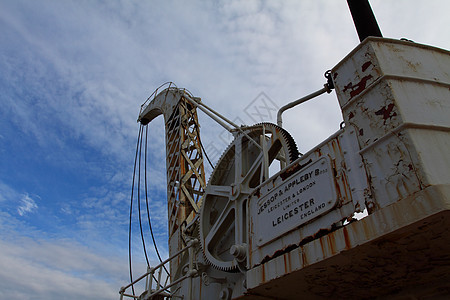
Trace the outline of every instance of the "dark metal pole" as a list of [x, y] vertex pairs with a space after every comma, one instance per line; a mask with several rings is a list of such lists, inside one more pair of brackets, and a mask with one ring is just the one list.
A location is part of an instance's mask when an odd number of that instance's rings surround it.
[[378, 25], [375, 17], [368, 1], [369, 0], [347, 0], [347, 1], [358, 35], [361, 42], [369, 36], [382, 37], [382, 34]]

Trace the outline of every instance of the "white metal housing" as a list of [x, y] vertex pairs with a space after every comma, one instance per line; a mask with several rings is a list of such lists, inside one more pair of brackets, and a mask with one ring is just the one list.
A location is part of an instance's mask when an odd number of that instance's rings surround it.
[[[336, 188], [337, 205], [330, 211], [305, 224], [298, 220], [299, 228], [288, 232], [281, 231], [279, 237], [267, 244], [258, 243], [259, 233], [255, 223], [250, 223], [251, 249], [249, 264], [252, 268], [247, 273], [247, 285], [250, 293], [283, 299], [303, 298], [307, 299], [339, 297], [344, 298], [372, 297], [384, 295], [403, 297], [409, 293], [413, 295], [448, 295], [450, 267], [450, 236], [449, 232], [450, 182], [450, 56], [448, 51], [415, 43], [377, 38], [368, 38], [331, 70], [346, 127], [302, 157], [285, 171], [300, 169], [297, 178], [302, 173], [301, 165], [307, 174], [309, 167], [324, 156], [331, 160]], [[280, 187], [284, 179], [282, 171], [260, 187], [261, 191]], [[370, 215], [358, 221], [335, 223], [366, 207]], [[249, 206], [251, 220], [256, 218], [258, 192], [254, 194]], [[321, 198], [320, 189], [312, 197]]]

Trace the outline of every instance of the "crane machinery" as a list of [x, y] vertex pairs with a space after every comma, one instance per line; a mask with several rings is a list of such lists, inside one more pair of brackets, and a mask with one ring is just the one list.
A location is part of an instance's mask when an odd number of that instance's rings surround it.
[[[158, 265], [149, 267], [147, 272], [120, 289], [120, 298], [149, 299], [308, 299], [374, 298], [415, 299], [445, 298], [450, 296], [450, 122], [450, 51], [408, 41], [383, 38], [377, 26], [358, 25], [355, 19], [361, 43], [327, 73], [327, 81], [323, 89], [285, 106], [278, 112], [278, 124], [262, 123], [249, 126], [238, 126], [186, 90], [171, 85], [156, 91], [142, 106], [138, 121], [145, 126], [159, 115], [163, 115], [165, 124], [169, 248], [169, 257]], [[295, 141], [282, 126], [282, 112], [321, 93], [329, 92], [334, 89], [342, 111], [343, 121], [339, 130], [303, 155], [299, 154]], [[234, 139], [221, 156], [207, 181], [203, 164], [204, 154], [201, 143], [197, 109], [201, 110], [233, 134]], [[129, 291], [138, 281], [145, 281], [144, 291], [137, 293]], [[367, 215], [362, 218], [354, 217], [363, 211]]]

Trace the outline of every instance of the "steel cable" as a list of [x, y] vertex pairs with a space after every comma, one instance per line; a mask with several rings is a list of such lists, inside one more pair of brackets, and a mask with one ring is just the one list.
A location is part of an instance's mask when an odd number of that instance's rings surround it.
[[205, 156], [210, 165], [212, 169], [213, 170], [214, 170], [214, 166], [208, 156], [202, 142], [201, 143], [200, 134], [197, 126], [196, 128], [198, 139], [198, 140]]
[[[152, 239], [159, 261], [161, 262], [163, 261], [160, 255], [156, 242], [152, 228], [150, 215], [150, 211], [149, 207], [147, 181], [147, 161], [148, 131], [148, 125], [146, 125], [145, 144], [144, 164], [145, 174], [144, 172], [145, 194], [146, 205], [147, 211], [147, 215], [149, 227]], [[164, 269], [169, 277], [170, 277], [170, 272], [165, 268], [167, 267], [163, 266]]]
[[[208, 156], [202, 142], [201, 143], [200, 135], [199, 131], [198, 126], [195, 126], [195, 129], [197, 133], [197, 138], [200, 145], [206, 158], [210, 165], [213, 170], [214, 170], [214, 166]], [[182, 123], [181, 125], [185, 131], [188, 131], [188, 128]]]
[[[143, 249], [148, 268], [150, 268], [150, 263], [147, 252], [145, 240], [143, 232], [142, 222], [141, 215], [140, 191], [141, 179], [141, 168], [142, 146], [142, 140], [143, 130], [142, 130], [139, 148], [139, 152], [138, 175], [138, 203], [139, 223], [142, 243], [143, 245]], [[147, 208], [147, 214], [149, 218], [148, 209], [147, 186], [147, 146], [148, 126], [145, 126], [146, 129], [146, 133], [144, 145], [145, 149], [144, 150], [144, 169], [145, 193]], [[157, 281], [155, 275], [152, 275], [152, 277], [159, 286], [162, 287], [161, 283]], [[153, 232], [152, 237], [154, 244], [155, 242], [153, 236]], [[141, 124], [142, 128], [145, 125]], [[159, 258], [159, 254], [157, 250], [158, 256]], [[167, 271], [164, 266], [165, 271]], [[151, 230], [151, 223], [150, 226]], [[156, 243], [155, 246], [156, 249]], [[150, 223], [150, 218], [149, 221]], [[161, 262], [161, 257], [160, 260]]]
[[[145, 258], [148, 266], [150, 269], [150, 263], [147, 252], [142, 223], [141, 212], [141, 204], [140, 200], [141, 196], [141, 166], [142, 152], [143, 134], [144, 125], [141, 124], [139, 130], [137, 141], [135, 157], [132, 180], [132, 185], [130, 201], [129, 226], [128, 253], [130, 280], [133, 296], [135, 296], [135, 291], [133, 282], [132, 261], [132, 228], [133, 202], [135, 194], [135, 189], [137, 189], [137, 200], [139, 219], [140, 232]], [[148, 126], [146, 126], [144, 149], [144, 183], [146, 206], [150, 232], [152, 239], [159, 261], [163, 261], [157, 246], [152, 227], [151, 222], [148, 197], [147, 170], [147, 159], [148, 137]], [[162, 266], [167, 274], [166, 281], [170, 278], [170, 273], [164, 265]], [[157, 281], [156, 277], [152, 273], [152, 277], [159, 286], [164, 287], [161, 283]], [[136, 184], [136, 168], [138, 175]]]
[[[149, 266], [150, 268], [150, 264], [147, 253], [146, 248], [142, 225], [141, 212], [140, 194], [141, 172], [141, 167], [142, 147], [142, 133], [141, 136], [139, 148], [139, 153], [138, 174], [138, 187], [137, 191], [138, 193], [137, 197], [138, 203], [137, 202], [138, 208], [138, 214], [140, 230], [141, 237], [143, 248], [144, 253], [148, 268]], [[146, 178], [146, 153], [145, 156], [145, 171], [144, 169], [145, 176], [145, 180]], [[147, 144], [147, 135], [146, 138], [145, 144]], [[145, 145], [145, 153], [146, 151], [147, 145]], [[143, 128], [143, 126], [141, 123], [141, 128]], [[145, 191], [146, 193], [146, 188]]]
[[[138, 205], [139, 219], [141, 235], [145, 257], [146, 257], [147, 265], [150, 269], [150, 265], [146, 249], [141, 219], [140, 204], [140, 179], [141, 167], [142, 145], [143, 125], [141, 125], [139, 131], [134, 165], [132, 181], [131, 199], [130, 203], [129, 234], [129, 259], [130, 281], [131, 283], [133, 282], [132, 267], [132, 252], [131, 248], [132, 242], [132, 214], [134, 194], [135, 185], [136, 165], [138, 165], [138, 181], [137, 185], [138, 195]], [[135, 296], [134, 284], [131, 284], [132, 289], [133, 296]], [[145, 144], [147, 144], [147, 137], [148, 129], [147, 127]], [[145, 145], [145, 157], [147, 152], [147, 145]], [[156, 277], [152, 274], [152, 278], [156, 281]], [[146, 168], [146, 156], [145, 158], [145, 170]], [[139, 154], [139, 163], [137, 163], [138, 156]], [[161, 283], [157, 283], [161, 286], [162, 287]], [[147, 189], [145, 193], [147, 194]]]
[[[140, 126], [139, 132], [138, 134], [136, 150], [135, 157], [133, 172], [132, 180], [131, 195], [130, 203], [129, 224], [129, 231], [128, 236], [129, 234], [128, 245], [129, 267], [130, 278], [130, 282], [133, 283], [132, 266], [132, 252], [131, 248], [132, 242], [131, 240], [132, 236], [132, 212], [133, 206], [134, 190], [134, 186], [136, 171], [136, 166], [137, 162], [138, 152], [140, 141], [142, 137], [142, 126]], [[135, 295], [134, 286], [134, 284], [131, 285], [133, 296]]]

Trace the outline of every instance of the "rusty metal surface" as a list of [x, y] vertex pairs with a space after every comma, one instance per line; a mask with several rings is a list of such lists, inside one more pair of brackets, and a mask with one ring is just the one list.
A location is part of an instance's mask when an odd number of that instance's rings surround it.
[[[200, 201], [206, 186], [202, 151], [200, 142], [198, 118], [196, 108], [186, 100], [186, 96], [190, 96], [186, 90], [177, 88], [170, 84], [167, 88], [155, 93], [143, 104], [138, 120], [145, 125], [163, 113], [165, 122], [166, 144], [167, 198], [168, 202], [169, 254], [171, 255], [186, 246], [186, 241], [183, 235], [183, 226], [190, 223], [199, 210]], [[178, 268], [181, 262], [181, 256], [171, 262], [170, 266], [172, 276], [179, 273]]]
[[343, 115], [346, 124], [352, 124], [357, 129], [359, 142], [372, 193], [374, 199], [375, 209], [389, 205], [432, 184], [449, 183], [447, 171], [450, 167], [449, 155], [438, 150], [450, 146], [450, 71], [450, 53], [444, 50], [408, 42], [378, 39], [374, 38], [367, 41], [355, 49], [350, 56], [345, 59], [332, 70], [338, 97], [342, 107]]
[[[250, 270], [247, 275], [249, 295], [263, 295], [280, 299], [295, 299], [299, 297], [309, 299], [347, 298], [351, 299], [372, 298], [377, 296], [381, 298], [385, 295], [404, 297], [404, 293], [422, 287], [413, 294], [422, 293], [430, 294], [439, 292], [449, 292], [450, 262], [450, 217], [450, 187], [441, 185], [431, 187], [378, 211], [359, 221], [351, 223], [344, 227], [282, 255], [264, 264]], [[427, 292], [427, 288], [434, 289]]]
[[[449, 52], [442, 49], [425, 45], [410, 42], [381, 38], [374, 38], [372, 37], [367, 39], [357, 47], [332, 69], [332, 76], [339, 102], [344, 109], [349, 102], [362, 95], [367, 88], [383, 75], [400, 76], [404, 78], [426, 78], [435, 82], [448, 84], [450, 59]], [[346, 120], [345, 114], [343, 119]]]

